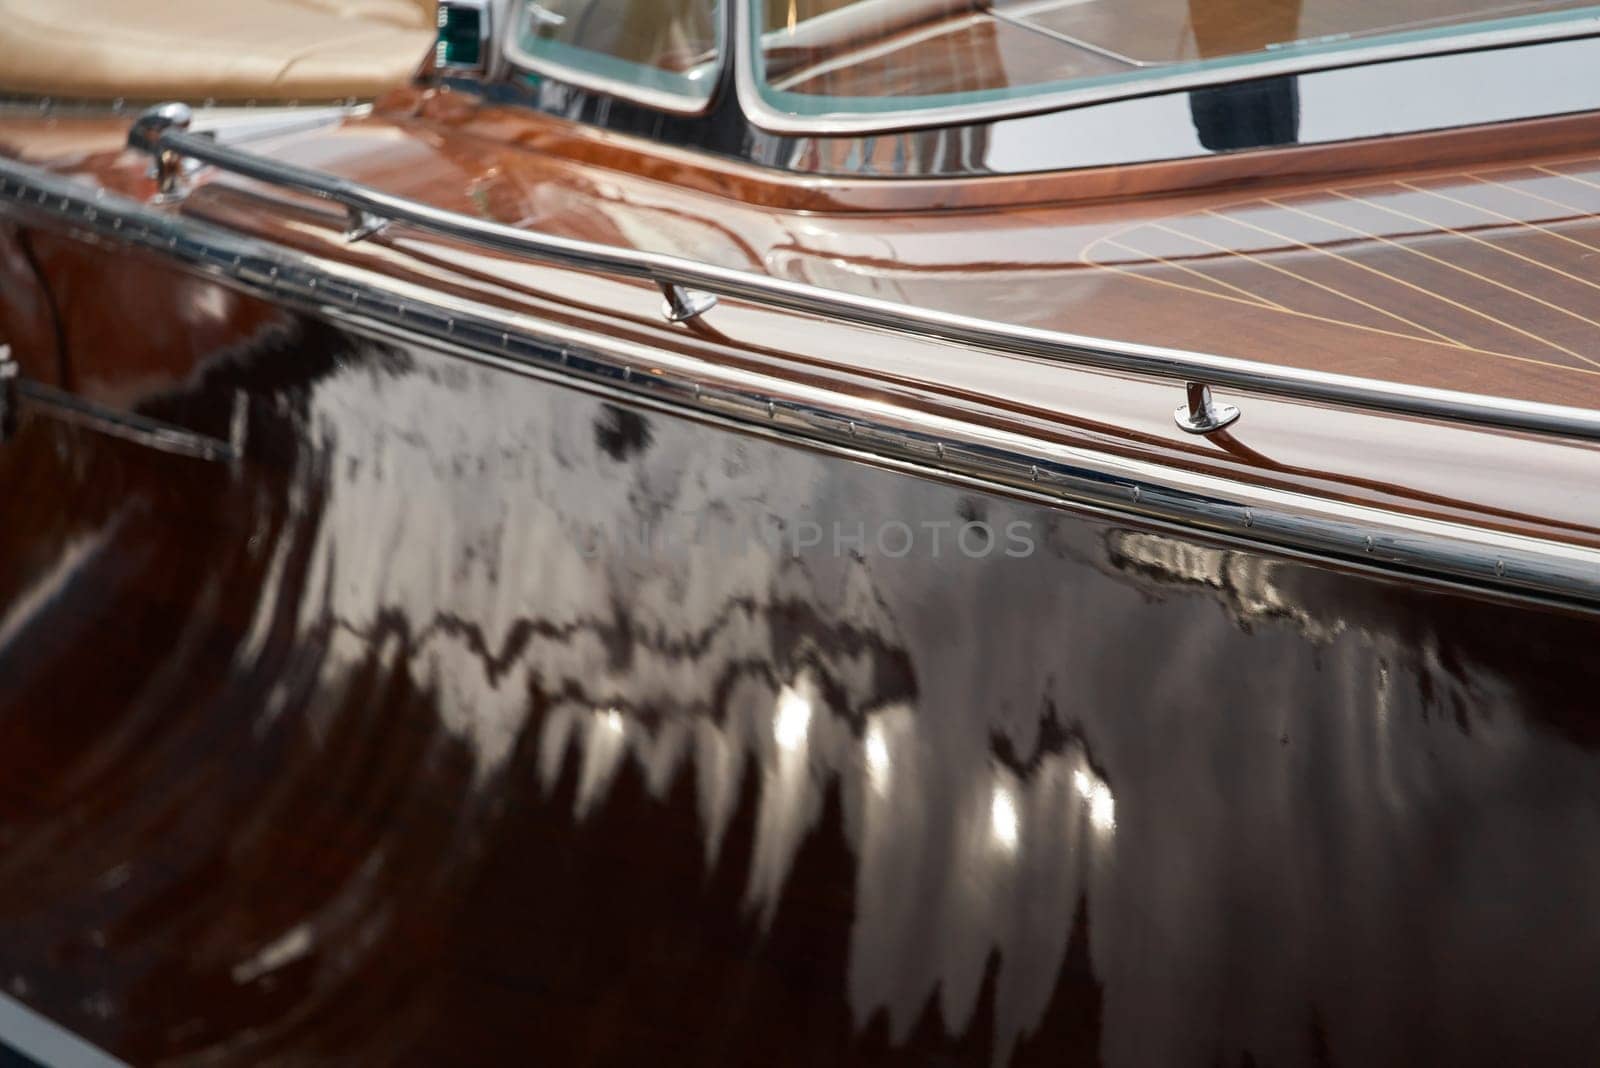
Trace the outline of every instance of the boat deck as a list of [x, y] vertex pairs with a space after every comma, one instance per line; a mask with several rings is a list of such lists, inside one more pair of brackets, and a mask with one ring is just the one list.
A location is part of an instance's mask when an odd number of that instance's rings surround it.
[[284, 160], [345, 175], [400, 196], [557, 235], [668, 254], [904, 303], [1070, 333], [1533, 401], [1600, 407], [1600, 275], [1600, 156], [1587, 147], [1350, 176], [1300, 177], [1238, 189], [993, 206], [957, 201], [953, 210], [837, 212], [788, 210], [730, 182], [721, 196], [675, 182], [672, 172], [650, 176], [594, 167], [594, 158], [557, 142], [544, 151], [535, 135], [555, 120], [526, 119], [533, 150], [503, 142], [494, 111], [453, 117], [443, 107], [409, 126], [384, 117], [308, 134], [273, 148]]
[[[1600, 316], [1591, 311], [1590, 255], [1600, 251], [1600, 164], [1591, 151], [1537, 145], [1508, 160], [1517, 132], [1500, 136], [1497, 159], [1334, 178], [1299, 175], [1245, 189], [984, 204], [954, 197], [948, 210], [794, 210], [761, 184], [769, 172], [728, 163], [721, 186], [668, 149], [649, 167], [636, 165], [646, 147], [610, 137], [598, 145], [556, 120], [404, 94], [369, 118], [254, 142], [252, 150], [441, 208], [560, 236], [660, 253], [923, 307], [1079, 334], [1532, 401], [1600, 409]], [[823, 319], [730, 299], [701, 322], [665, 323], [651, 285], [472, 248], [400, 227], [357, 245], [343, 242], [344, 212], [295, 193], [213, 171], [200, 173], [179, 212], [438, 296], [503, 308], [566, 336], [607, 337], [650, 359], [676, 360], [892, 404], [977, 426], [1280, 491], [1584, 546], [1600, 545], [1600, 519], [1590, 493], [1595, 445], [1227, 392], [1246, 414], [1229, 430], [1197, 438], [1173, 424], [1179, 385]], [[240, 300], [205, 338], [205, 351], [114, 333], [74, 339], [76, 388], [105, 403], [136, 404], [143, 391], [176, 382], [271, 318], [269, 307]], [[115, 261], [40, 231], [33, 248], [59, 288], [184, 320], [215, 297], [153, 260], [142, 275], [111, 269]], [[75, 170], [142, 200], [152, 192], [145, 160], [111, 152], [73, 164]], [[834, 183], [829, 195], [890, 197], [881, 181], [868, 194]], [[56, 369], [40, 364], [23, 372], [49, 381]], [[929, 195], [927, 183], [909, 184], [911, 199]], [[990, 185], [954, 182], [968, 196]], [[50, 351], [46, 338], [18, 353]]]

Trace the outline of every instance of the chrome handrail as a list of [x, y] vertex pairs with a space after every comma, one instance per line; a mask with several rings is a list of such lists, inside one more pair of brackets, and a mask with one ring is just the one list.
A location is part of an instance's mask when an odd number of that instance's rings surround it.
[[145, 112], [129, 131], [129, 146], [152, 155], [162, 197], [181, 196], [186, 159], [337, 203], [350, 214], [349, 239], [359, 240], [394, 222], [480, 247], [530, 257], [553, 264], [653, 282], [668, 295], [668, 318], [681, 320], [705, 314], [715, 294], [761, 305], [1094, 369], [1145, 375], [1184, 383], [1187, 400], [1175, 414], [1180, 427], [1201, 434], [1222, 428], [1238, 417], [1236, 408], [1211, 401], [1210, 387], [1229, 387], [1254, 393], [1470, 425], [1600, 441], [1600, 411], [1403, 384], [1021, 326], [913, 306], [661, 254], [542, 234], [445, 210], [380, 191], [345, 178], [267, 158], [188, 131], [188, 108], [170, 103]]

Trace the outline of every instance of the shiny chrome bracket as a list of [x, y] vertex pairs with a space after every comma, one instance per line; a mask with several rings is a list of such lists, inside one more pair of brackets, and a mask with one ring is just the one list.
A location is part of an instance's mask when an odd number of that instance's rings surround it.
[[662, 313], [667, 320], [674, 323], [689, 321], [707, 312], [717, 305], [718, 297], [712, 293], [692, 289], [672, 283], [661, 283], [660, 287], [666, 299], [663, 305]]
[[19, 368], [9, 345], [0, 345], [0, 442], [9, 440], [15, 431], [17, 404], [17, 381]]
[[351, 207], [348, 211], [348, 225], [342, 236], [346, 243], [357, 243], [380, 233], [389, 227], [391, 220]]
[[129, 147], [152, 156], [150, 175], [158, 184], [157, 202], [168, 202], [180, 199], [184, 195], [183, 182], [186, 172], [186, 155], [162, 144], [162, 137], [170, 131], [186, 133], [192, 124], [193, 112], [189, 106], [180, 102], [170, 102], [153, 107], [143, 112], [130, 128], [127, 141]]
[[1176, 409], [1174, 415], [1177, 425], [1187, 432], [1195, 434], [1207, 434], [1225, 428], [1239, 419], [1241, 412], [1236, 406], [1214, 401], [1208, 385], [1189, 381], [1186, 385], [1186, 404]]

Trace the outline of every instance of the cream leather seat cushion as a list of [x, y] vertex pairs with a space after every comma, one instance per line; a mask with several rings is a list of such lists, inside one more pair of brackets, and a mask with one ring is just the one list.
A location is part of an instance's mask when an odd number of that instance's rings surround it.
[[434, 0], [0, 0], [0, 91], [86, 99], [303, 100], [368, 97], [409, 80], [434, 43]]

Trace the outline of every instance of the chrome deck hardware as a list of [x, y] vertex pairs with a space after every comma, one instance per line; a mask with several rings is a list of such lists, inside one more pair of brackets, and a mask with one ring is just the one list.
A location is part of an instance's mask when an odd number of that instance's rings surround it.
[[151, 108], [143, 112], [130, 129], [127, 142], [129, 147], [149, 153], [153, 158], [151, 175], [158, 183], [157, 199], [164, 201], [176, 200], [182, 196], [186, 154], [162, 144], [163, 136], [170, 132], [187, 133], [193, 119], [192, 108], [180, 102], [170, 102]]
[[390, 226], [391, 220], [368, 213], [352, 207], [348, 212], [348, 222], [342, 238], [348, 243], [357, 243], [382, 232]]
[[503, 253], [531, 257], [547, 263], [652, 282], [666, 293], [670, 320], [704, 314], [714, 296], [731, 297], [765, 307], [910, 334], [1083, 368], [1146, 376], [1189, 384], [1190, 401], [1178, 422], [1211, 413], [1211, 422], [1194, 425], [1197, 433], [1232, 423], [1231, 407], [1194, 396], [1193, 389], [1226, 388], [1254, 394], [1478, 426], [1600, 441], [1600, 411], [1436, 388], [1086, 336], [951, 313], [657, 253], [562, 237], [468, 216], [368, 187], [337, 175], [294, 165], [184, 130], [182, 105], [163, 105], [140, 117], [129, 137], [129, 145], [157, 157], [158, 170], [173, 171], [172, 162], [185, 157], [217, 169], [324, 199], [352, 212]]
[[0, 345], [0, 441], [8, 441], [15, 432], [17, 404], [17, 380], [19, 369], [9, 345]]
[[1198, 382], [1186, 382], [1186, 404], [1176, 409], [1174, 414], [1177, 425], [1187, 432], [1197, 434], [1208, 434], [1228, 426], [1240, 418], [1240, 410], [1235, 406], [1214, 401], [1209, 386]]
[[712, 293], [690, 289], [680, 285], [669, 283], [661, 283], [660, 288], [666, 298], [663, 307], [663, 315], [670, 322], [684, 322], [695, 318], [715, 307], [718, 302], [718, 297]]

